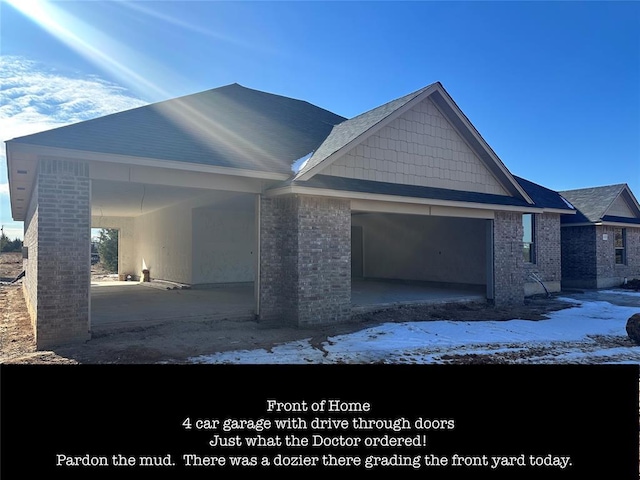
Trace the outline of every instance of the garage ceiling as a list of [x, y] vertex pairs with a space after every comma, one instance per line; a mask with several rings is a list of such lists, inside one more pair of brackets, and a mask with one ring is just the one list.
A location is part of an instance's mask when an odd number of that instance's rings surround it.
[[145, 214], [183, 202], [194, 199], [200, 199], [202, 205], [232, 203], [236, 209], [241, 208], [253, 208], [254, 196], [250, 194], [240, 194], [236, 193], [192, 188], [176, 187], [128, 182], [124, 182], [101, 180], [93, 180], [92, 185], [92, 199], [91, 203], [93, 216], [107, 216], [134, 217]]

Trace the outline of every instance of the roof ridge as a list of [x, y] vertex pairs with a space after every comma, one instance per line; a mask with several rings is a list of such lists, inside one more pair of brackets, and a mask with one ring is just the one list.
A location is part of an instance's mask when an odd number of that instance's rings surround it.
[[628, 189], [628, 184], [626, 183], [618, 183], [616, 184], [612, 184], [596, 186], [578, 188], [576, 189], [569, 189], [557, 191], [560, 193], [574, 192], [590, 190], [603, 189], [607, 188], [620, 187], [620, 191], [622, 188], [627, 187]]

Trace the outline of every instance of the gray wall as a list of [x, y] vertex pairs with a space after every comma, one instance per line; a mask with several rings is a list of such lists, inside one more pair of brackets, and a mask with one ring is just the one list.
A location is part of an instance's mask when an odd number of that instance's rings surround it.
[[255, 278], [256, 246], [256, 230], [254, 200], [252, 196], [246, 196], [242, 205], [221, 204], [195, 208], [192, 213], [193, 227], [193, 257], [192, 284], [213, 284], [226, 283], [253, 282]]
[[143, 264], [149, 269], [150, 278], [189, 284], [192, 279], [192, 207], [190, 202], [179, 204], [136, 217], [134, 221], [134, 245], [137, 260], [133, 263], [138, 265], [136, 274], [140, 275]]
[[481, 285], [486, 284], [486, 220], [397, 214], [366, 213], [352, 215], [352, 224], [363, 228], [364, 277], [472, 284]]

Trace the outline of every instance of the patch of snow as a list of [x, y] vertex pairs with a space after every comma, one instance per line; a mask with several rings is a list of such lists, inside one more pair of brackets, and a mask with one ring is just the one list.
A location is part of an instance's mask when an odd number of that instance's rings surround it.
[[299, 159], [293, 162], [291, 166], [291, 170], [296, 174], [303, 168], [309, 159], [310, 159], [314, 152], [312, 151], [307, 154]]
[[[621, 289], [619, 290], [605, 290], [599, 291], [602, 293], [615, 294], [619, 294], [635, 296], [640, 300], [640, 291], [628, 290]], [[639, 302], [639, 306], [640, 308], [640, 304]]]
[[626, 321], [638, 308], [614, 305], [603, 301], [578, 301], [569, 298], [565, 300], [577, 306], [552, 312], [546, 320], [535, 321], [516, 319], [505, 321], [431, 321], [387, 323], [348, 334], [331, 337], [319, 348], [314, 347], [308, 339], [282, 344], [269, 351], [262, 349], [225, 352], [192, 358], [191, 362], [212, 364], [227, 363], [260, 364], [410, 363], [423, 364], [448, 362], [443, 356], [486, 355], [511, 355], [514, 363], [640, 363], [640, 346], [622, 347], [614, 342], [611, 348], [601, 347], [593, 337], [627, 338]]

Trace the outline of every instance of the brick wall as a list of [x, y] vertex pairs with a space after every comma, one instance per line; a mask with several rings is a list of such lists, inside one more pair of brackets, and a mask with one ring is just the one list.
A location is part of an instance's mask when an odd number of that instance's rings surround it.
[[25, 272], [25, 276], [23, 280], [23, 290], [26, 303], [35, 333], [37, 305], [38, 253], [38, 189], [37, 183], [33, 190], [28, 211], [24, 224], [24, 234], [23, 245], [28, 251], [27, 258], [23, 260], [23, 268]]
[[298, 292], [299, 324], [321, 324], [342, 322], [350, 319], [351, 307], [351, 219], [350, 202], [346, 200], [304, 196], [299, 198], [298, 263], [299, 288]]
[[[32, 223], [37, 217], [37, 236], [32, 225], [27, 226], [28, 246], [36, 246], [35, 252], [29, 251], [27, 289], [30, 298], [36, 291], [35, 312], [35, 335], [38, 350], [89, 339], [90, 239], [90, 184], [88, 164], [81, 162], [48, 159], [40, 161], [37, 178], [37, 196]], [[37, 274], [33, 276], [33, 266], [31, 262], [37, 262]]]
[[260, 218], [261, 227], [260, 240], [260, 320], [300, 325], [325, 324], [349, 320], [351, 307], [350, 274], [350, 203], [346, 200], [331, 199], [303, 196], [290, 196], [261, 199]]
[[562, 229], [562, 281], [563, 287], [581, 288], [606, 288], [619, 286], [625, 279], [640, 278], [640, 228], [626, 228], [626, 265], [615, 265], [614, 226], [583, 226], [581, 227], [566, 227]]
[[627, 228], [627, 270], [623, 275], [629, 279], [640, 279], [640, 228]]
[[294, 324], [297, 323], [297, 285], [298, 281], [297, 260], [297, 227], [298, 198], [293, 197], [261, 198], [260, 205], [260, 286], [259, 296], [260, 312], [260, 320]]
[[615, 263], [614, 227], [610, 226], [597, 226], [595, 235], [596, 241], [597, 281], [597, 288], [606, 288], [620, 286], [623, 282], [625, 277], [629, 279], [640, 278], [640, 228], [626, 228], [626, 264], [621, 265]]
[[562, 278], [561, 282], [563, 288], [596, 288], [597, 284], [596, 257], [596, 226], [577, 226], [575, 227], [563, 227], [561, 230], [561, 263]]
[[496, 305], [522, 304], [524, 300], [524, 290], [523, 245], [522, 241], [523, 235], [522, 214], [517, 212], [496, 212], [494, 220], [494, 301]]
[[535, 233], [534, 237], [535, 259], [533, 263], [524, 263], [525, 296], [544, 293], [544, 288], [532, 277], [532, 273], [539, 276], [548, 292], [559, 292], [561, 287], [561, 241], [560, 214], [547, 213], [535, 215], [534, 220]]

